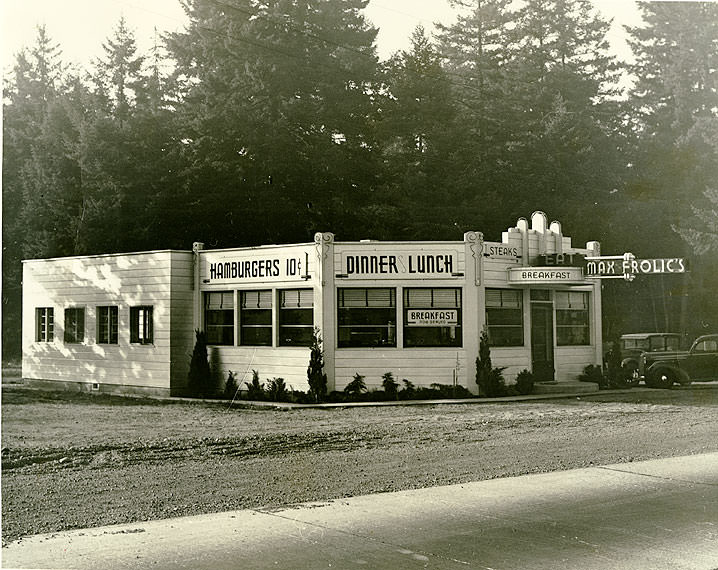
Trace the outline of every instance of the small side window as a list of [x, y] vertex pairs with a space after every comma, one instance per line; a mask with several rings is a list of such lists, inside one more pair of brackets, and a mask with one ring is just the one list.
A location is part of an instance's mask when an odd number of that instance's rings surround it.
[[35, 308], [35, 333], [35, 342], [52, 342], [54, 339], [54, 309], [50, 307]]
[[66, 308], [64, 314], [64, 342], [70, 344], [84, 343], [85, 318], [85, 311], [84, 307]]
[[153, 344], [153, 306], [138, 306], [130, 308], [130, 342], [141, 344]]

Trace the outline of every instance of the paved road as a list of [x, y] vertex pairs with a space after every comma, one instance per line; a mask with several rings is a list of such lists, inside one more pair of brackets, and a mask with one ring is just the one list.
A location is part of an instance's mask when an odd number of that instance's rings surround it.
[[675, 569], [710, 570], [718, 569], [718, 453], [607, 466], [360, 497], [278, 510], [249, 510], [32, 536], [2, 548], [3, 568], [76, 568], [231, 569], [402, 568], [480, 569], [663, 570]]

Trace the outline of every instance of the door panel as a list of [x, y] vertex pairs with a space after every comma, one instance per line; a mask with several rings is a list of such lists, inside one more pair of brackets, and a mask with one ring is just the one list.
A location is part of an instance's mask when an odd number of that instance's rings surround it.
[[531, 308], [531, 336], [532, 370], [536, 381], [554, 381], [554, 369], [553, 308], [551, 304], [544, 304], [532, 303]]

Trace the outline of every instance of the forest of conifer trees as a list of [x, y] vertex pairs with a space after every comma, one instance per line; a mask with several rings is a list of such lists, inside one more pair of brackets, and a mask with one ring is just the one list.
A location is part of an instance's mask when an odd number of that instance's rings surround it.
[[[34, 43], [18, 54], [10, 77], [6, 77], [3, 107], [3, 359], [19, 357], [21, 259], [176, 248], [188, 250], [196, 240], [212, 248], [311, 241], [314, 231], [333, 231], [339, 239], [460, 240], [464, 231], [479, 230], [491, 241], [519, 218], [540, 209], [561, 223], [577, 244], [599, 239], [605, 255], [629, 252], [645, 257], [684, 257], [690, 260], [690, 274], [607, 284], [604, 291], [604, 326], [608, 337], [625, 332], [668, 329], [691, 335], [718, 331], [718, 5], [711, 2], [639, 2], [644, 24], [627, 30], [634, 59], [630, 65], [610, 54], [607, 38], [609, 24], [584, 0], [538, 0], [519, 4], [505, 0], [454, 0], [464, 8], [455, 24], [440, 26], [434, 35], [417, 27], [408, 48], [380, 61], [375, 44], [377, 32], [362, 14], [368, 0], [188, 0], [186, 29], [158, 39], [149, 53], [139, 53], [131, 29], [120, 19], [92, 67], [80, 71], [64, 62], [61, 49], [41, 26]], [[635, 78], [631, 87], [622, 89], [625, 77]]]

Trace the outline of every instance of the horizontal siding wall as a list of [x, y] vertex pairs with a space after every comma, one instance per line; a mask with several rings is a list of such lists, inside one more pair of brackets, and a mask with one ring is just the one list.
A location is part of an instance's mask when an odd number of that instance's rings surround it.
[[576, 381], [579, 376], [587, 365], [596, 364], [601, 364], [596, 361], [596, 351], [595, 346], [579, 346], [577, 347], [557, 347], [555, 351], [556, 381]]
[[[30, 379], [129, 386], [157, 390], [169, 390], [170, 354], [170, 251], [135, 254], [99, 256], [27, 261], [23, 267], [23, 377]], [[130, 306], [153, 305], [153, 345], [130, 344]], [[97, 306], [118, 306], [118, 344], [97, 344]], [[64, 309], [70, 307], [85, 307], [85, 336], [82, 344], [64, 343]], [[50, 343], [35, 342], [35, 308], [51, 306], [54, 310], [54, 341]]]
[[515, 379], [519, 372], [525, 369], [531, 371], [531, 354], [530, 347], [492, 347], [490, 353], [493, 367], [504, 367], [504, 377], [507, 383], [514, 383]]
[[464, 349], [443, 349], [439, 350], [409, 349], [390, 351], [375, 349], [338, 349], [335, 354], [335, 389], [340, 391], [351, 382], [356, 373], [362, 375], [369, 390], [382, 388], [382, 376], [387, 372], [391, 372], [401, 387], [403, 379], [407, 379], [416, 386], [428, 387], [433, 383], [452, 385], [458, 357], [458, 384], [475, 391], [474, 378], [467, 378], [467, 369], [466, 353]]
[[170, 351], [171, 367], [171, 395], [184, 395], [188, 381], [189, 368], [195, 340], [194, 327], [194, 276], [193, 272], [194, 264], [193, 255], [185, 252], [172, 252], [171, 261], [170, 333], [171, 343]]
[[287, 386], [295, 390], [308, 391], [307, 370], [309, 364], [310, 352], [309, 347], [279, 347], [275, 348], [267, 347], [232, 347], [210, 346], [208, 352], [210, 363], [213, 373], [222, 382], [226, 381], [229, 371], [234, 372], [240, 388], [245, 389], [245, 382], [251, 382], [253, 369], [257, 371], [261, 380], [266, 386], [267, 380], [275, 378], [283, 378]]

